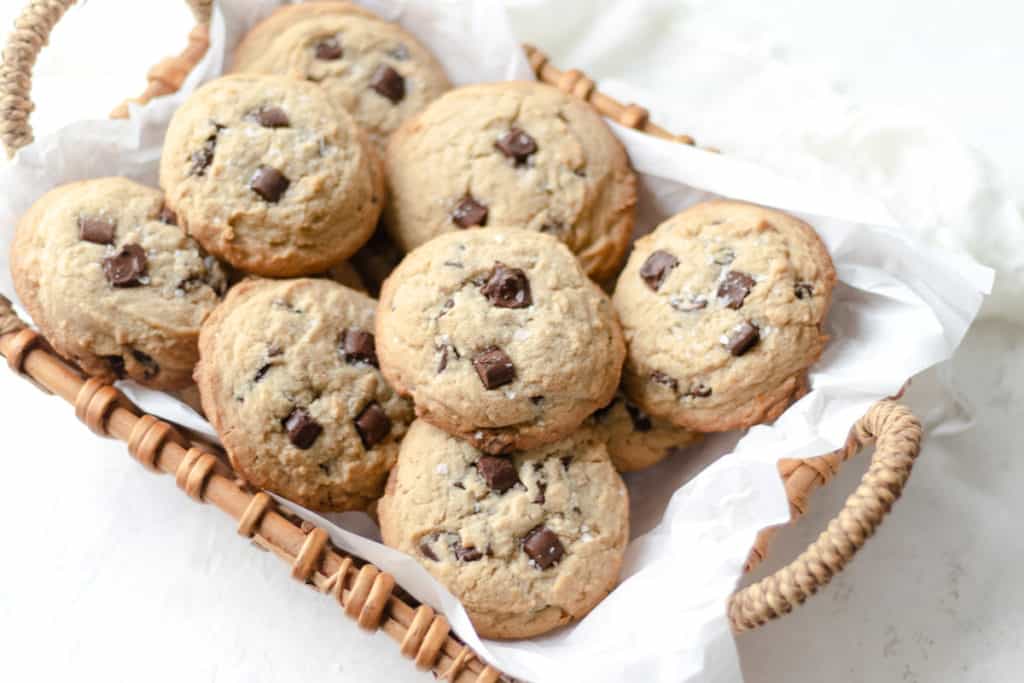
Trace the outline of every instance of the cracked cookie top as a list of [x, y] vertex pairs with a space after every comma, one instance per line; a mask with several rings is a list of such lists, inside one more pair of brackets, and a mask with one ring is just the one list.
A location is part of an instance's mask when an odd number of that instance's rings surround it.
[[531, 447], [565, 437], [596, 409], [607, 404], [616, 390], [624, 352], [622, 334], [608, 298], [583, 272], [578, 262], [562, 243], [542, 233], [515, 229], [486, 228], [442, 235], [408, 255], [383, 285], [377, 316], [377, 341], [383, 373], [399, 392], [411, 396], [421, 417], [492, 452]]
[[779, 211], [736, 201], [717, 200], [698, 204], [662, 223], [649, 235], [639, 239], [617, 283], [613, 299], [623, 325], [629, 350], [622, 383], [629, 398], [651, 415], [697, 431], [720, 431], [741, 428], [776, 418], [805, 388], [805, 370], [820, 357], [828, 338], [821, 332], [836, 277], [830, 255], [814, 230], [799, 219]]
[[175, 113], [168, 130], [160, 165], [160, 182], [183, 227], [209, 251], [243, 271], [265, 276], [286, 277], [319, 273], [350, 257], [371, 236], [383, 205], [383, 182], [379, 160], [352, 118], [313, 84], [275, 76], [234, 75], [217, 79], [198, 89]]
[[629, 509], [627, 489], [612, 465], [602, 439], [586, 428], [576, 431], [570, 438], [542, 447], [501, 456], [485, 454], [421, 420], [411, 426], [378, 508], [384, 542], [414, 557], [462, 602], [481, 637], [520, 638], [537, 635], [582, 617], [610, 591], [617, 580], [629, 534]]
[[388, 136], [404, 121], [450, 88], [446, 74], [436, 58], [411, 35], [396, 24], [385, 21], [363, 8], [349, 2], [316, 2], [289, 5], [279, 8], [247, 34], [235, 52], [231, 71], [283, 75], [312, 82], [321, 86], [334, 103], [350, 112], [376, 145], [382, 148]]
[[227, 279], [221, 265], [178, 227], [176, 214], [165, 205], [162, 192], [123, 178], [102, 178], [63, 185], [40, 198], [19, 223], [12, 250], [11, 267], [17, 292], [36, 324], [58, 352], [74, 361], [89, 374], [109, 379], [130, 378], [151, 387], [171, 390], [188, 386], [198, 356], [197, 343], [200, 325], [227, 290]]
[[205, 412], [221, 438], [233, 464], [246, 480], [313, 509], [328, 511], [363, 509], [381, 494], [387, 474], [397, 455], [398, 445], [412, 417], [412, 406], [389, 387], [378, 369], [374, 333], [374, 300], [327, 279], [305, 279], [278, 281], [251, 279], [236, 285], [202, 328], [196, 378]]
[[523, 228], [549, 234], [564, 242], [579, 257], [588, 275], [599, 281], [612, 275], [623, 262], [633, 225], [637, 183], [623, 147], [600, 117], [588, 104], [551, 86], [530, 82], [506, 82], [463, 87], [446, 94], [400, 128], [389, 143], [386, 155], [390, 200], [383, 216], [391, 237], [407, 252], [441, 233], [482, 226]]

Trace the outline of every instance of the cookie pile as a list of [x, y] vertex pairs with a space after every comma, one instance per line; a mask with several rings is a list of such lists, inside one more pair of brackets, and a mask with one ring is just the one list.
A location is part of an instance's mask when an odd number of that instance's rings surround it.
[[347, 2], [317, 2], [283, 7], [255, 27], [236, 50], [230, 74], [197, 89], [170, 121], [160, 166], [160, 191], [118, 177], [61, 186], [38, 200], [19, 223], [10, 261], [19, 297], [54, 348], [90, 374], [195, 396], [218, 433], [235, 469], [249, 482], [319, 511], [377, 510], [384, 542], [409, 554], [457, 595], [484, 637], [519, 638], [541, 634], [586, 614], [615, 586], [629, 537], [629, 496], [620, 473], [649, 467], [706, 432], [740, 429], [773, 419], [806, 390], [806, 371], [826, 346], [821, 329], [836, 277], [828, 253], [811, 227], [779, 211], [732, 201], [700, 203], [667, 221], [629, 248], [638, 186], [624, 149], [595, 110], [554, 88], [524, 81], [451, 88], [440, 62], [409, 33]]

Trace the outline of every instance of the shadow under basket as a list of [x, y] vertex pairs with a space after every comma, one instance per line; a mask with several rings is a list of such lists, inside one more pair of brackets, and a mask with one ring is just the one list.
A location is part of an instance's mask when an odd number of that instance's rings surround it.
[[[53, 352], [45, 340], [18, 318], [8, 301], [0, 296], [0, 351], [12, 369], [48, 393], [57, 394], [73, 405], [77, 416], [96, 434], [127, 442], [129, 452], [152, 472], [172, 474], [178, 486], [199, 503], [209, 503], [237, 521], [240, 534], [289, 563], [292, 577], [332, 597], [349, 617], [366, 630], [382, 630], [398, 642], [400, 653], [443, 680], [461, 683], [490, 683], [503, 677], [452, 634], [447, 619], [427, 605], [418, 604], [396, 584], [393, 576], [332, 546], [325, 530], [304, 522], [274, 505], [272, 498], [240, 481], [211, 445], [187, 439], [184, 431], [141, 411], [112, 386], [88, 376]], [[740, 633], [787, 614], [840, 572], [877, 528], [901, 493], [920, 449], [921, 426], [908, 409], [891, 400], [877, 402], [854, 426], [843, 448], [817, 458], [780, 460], [778, 467], [789, 501], [793, 521], [806, 511], [809, 494], [830, 481], [845, 461], [873, 442], [875, 449], [867, 473], [823, 533], [795, 560], [773, 574], [732, 594], [726, 607], [733, 632]], [[29, 121], [32, 68], [53, 27], [75, 0], [29, 0], [7, 42], [0, 71], [0, 136], [9, 155], [33, 140]], [[680, 144], [695, 144], [689, 136], [675, 135], [652, 123], [644, 107], [623, 104], [598, 91], [593, 80], [577, 69], [562, 71], [550, 64], [546, 55], [530, 45], [524, 48], [537, 78], [591, 104], [597, 111], [623, 125]], [[182, 54], [165, 59], [149, 71], [146, 92], [129, 102], [141, 104], [176, 91], [207, 49], [211, 0], [187, 0], [198, 22]], [[746, 563], [747, 572], [763, 560], [774, 528], [761, 531]], [[111, 112], [114, 118], [127, 117], [128, 101]]]

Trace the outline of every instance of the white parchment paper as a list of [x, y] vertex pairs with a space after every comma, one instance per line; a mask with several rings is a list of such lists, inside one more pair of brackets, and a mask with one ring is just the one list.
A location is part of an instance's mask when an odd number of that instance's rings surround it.
[[[778, 458], [814, 456], [841, 446], [851, 425], [874, 401], [896, 392], [907, 378], [951, 356], [992, 286], [992, 272], [966, 259], [910, 241], [877, 202], [844, 194], [810, 193], [801, 185], [755, 166], [614, 126], [641, 177], [640, 231], [644, 231], [697, 200], [722, 195], [774, 206], [797, 214], [815, 227], [827, 243], [840, 276], [827, 326], [833, 340], [810, 375], [812, 390], [772, 425], [753, 428], [745, 435], [719, 434], [651, 469], [627, 476], [632, 502], [632, 540], [620, 586], [583, 621], [545, 637], [514, 643], [478, 640], [459, 603], [413, 560], [376, 542], [376, 531], [365, 515], [350, 513], [323, 518], [285, 502], [305, 517], [327, 528], [337, 546], [371, 561], [395, 575], [400, 584], [419, 599], [444, 611], [458, 634], [487, 659], [513, 676], [535, 681], [738, 681], [739, 668], [724, 609], [758, 529], [787, 520], [789, 508], [775, 467]], [[43, 193], [61, 184], [90, 177], [121, 175], [155, 186], [161, 143], [170, 116], [192, 89], [222, 72], [228, 54], [244, 32], [280, 3], [274, 0], [223, 0], [213, 18], [210, 51], [179, 93], [133, 109], [130, 121], [80, 121], [21, 150], [14, 162], [0, 169], [0, 291], [15, 300], [8, 264], [8, 249], [18, 217]], [[439, 56], [455, 84], [532, 76], [499, 2], [480, 0], [373, 0], [362, 3], [411, 30]], [[124, 382], [122, 388], [145, 410], [211, 435], [211, 427], [190, 408], [161, 394]]]

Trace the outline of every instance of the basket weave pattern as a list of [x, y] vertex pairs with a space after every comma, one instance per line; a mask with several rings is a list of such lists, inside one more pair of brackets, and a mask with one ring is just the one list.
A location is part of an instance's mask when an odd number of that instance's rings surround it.
[[[210, 503], [238, 521], [238, 532], [291, 565], [291, 576], [331, 596], [362, 628], [383, 630], [398, 642], [402, 654], [442, 679], [458, 683], [498, 681], [500, 672], [480, 661], [472, 651], [451, 634], [447, 619], [429, 607], [397, 594], [394, 577], [331, 546], [326, 532], [277, 509], [268, 494], [250, 489], [210, 448], [186, 440], [173, 426], [138, 410], [116, 389], [95, 378], [89, 378], [55, 354], [42, 338], [18, 319], [9, 302], [0, 295], [0, 351], [13, 371], [74, 405], [76, 416], [97, 434], [126, 441], [130, 453], [152, 472], [172, 474], [178, 486], [195, 501]], [[867, 474], [826, 530], [795, 560], [772, 575], [731, 595], [727, 609], [735, 633], [754, 628], [791, 611], [839, 573], [877, 528], [903, 490], [920, 449], [921, 427], [914, 415], [894, 401], [880, 401], [854, 426], [843, 449], [811, 459], [779, 461], [793, 519], [805, 513], [810, 492], [830, 481], [845, 461], [874, 441], [875, 451]], [[52, 29], [74, 0], [30, 0], [8, 41], [0, 68], [0, 137], [9, 155], [33, 140], [28, 118], [33, 108], [30, 96], [32, 68]], [[650, 122], [647, 110], [635, 104], [624, 105], [598, 91], [594, 82], [577, 69], [558, 71], [540, 50], [524, 46], [537, 78], [589, 102], [602, 114], [626, 126], [671, 141], [694, 145], [692, 137], [675, 135]], [[130, 101], [141, 104], [177, 90], [208, 47], [207, 29], [211, 0], [187, 0], [199, 22], [183, 52], [151, 68], [145, 93]], [[746, 564], [749, 570], [764, 558], [773, 528], [761, 532]], [[127, 101], [112, 112], [113, 117], [127, 117]]]

